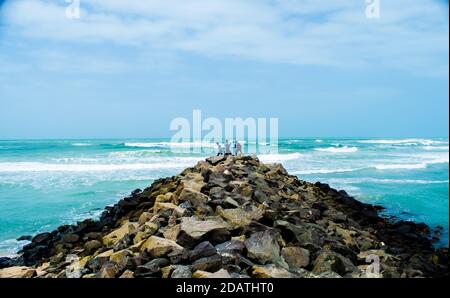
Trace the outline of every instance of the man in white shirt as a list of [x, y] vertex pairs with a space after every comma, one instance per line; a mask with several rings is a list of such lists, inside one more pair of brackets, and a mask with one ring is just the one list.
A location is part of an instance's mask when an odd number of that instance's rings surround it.
[[217, 144], [217, 156], [219, 156], [223, 155], [223, 150], [222, 146], [219, 142], [215, 143]]

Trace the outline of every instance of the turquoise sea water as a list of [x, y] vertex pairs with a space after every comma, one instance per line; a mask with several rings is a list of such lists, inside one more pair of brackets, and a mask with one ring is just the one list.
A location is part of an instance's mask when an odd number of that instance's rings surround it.
[[[25, 242], [15, 241], [21, 235], [31, 235], [53, 229], [57, 226], [100, 215], [105, 206], [113, 204], [136, 188], [144, 188], [157, 178], [174, 175], [208, 155], [204, 152], [188, 152], [188, 144], [177, 144], [175, 149], [165, 140], [76, 140], [32, 141], [0, 141], [0, 256], [12, 256]], [[441, 244], [448, 246], [449, 194], [449, 139], [286, 139], [279, 142], [278, 154], [259, 154], [260, 159], [265, 162], [281, 162], [291, 174], [295, 174], [301, 179], [313, 182], [318, 181], [329, 183], [332, 187], [345, 190], [362, 201], [381, 205], [387, 208], [386, 213], [402, 219], [425, 222], [434, 227], [438, 225], [445, 227]], [[204, 144], [193, 143], [196, 149]]]

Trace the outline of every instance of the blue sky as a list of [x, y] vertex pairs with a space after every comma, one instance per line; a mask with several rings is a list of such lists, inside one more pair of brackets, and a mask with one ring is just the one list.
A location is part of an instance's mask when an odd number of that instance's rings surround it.
[[175, 117], [191, 117], [192, 109], [202, 109], [204, 117], [279, 117], [281, 137], [373, 137], [436, 136], [447, 137], [449, 117], [448, 2], [431, 0], [381, 0], [380, 19], [368, 19], [365, 14], [366, 4], [365, 0], [139, 0], [80, 0], [81, 19], [67, 19], [65, 11], [68, 4], [63, 0], [5, 0], [0, 10], [0, 139], [27, 138], [63, 138], [170, 137], [169, 123]]

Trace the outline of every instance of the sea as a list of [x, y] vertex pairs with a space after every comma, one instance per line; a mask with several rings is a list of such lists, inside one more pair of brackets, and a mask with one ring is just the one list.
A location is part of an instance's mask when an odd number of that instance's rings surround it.
[[[63, 224], [72, 224], [87, 218], [98, 218], [106, 206], [112, 205], [135, 189], [147, 187], [156, 179], [177, 174], [185, 168], [194, 165], [200, 160], [214, 154], [215, 145], [208, 143], [172, 143], [166, 139], [135, 139], [103, 140], [30, 140], [0, 141], [0, 256], [15, 256], [17, 252], [28, 241], [17, 241], [17, 237], [50, 231]], [[384, 215], [417, 222], [425, 222], [433, 228], [443, 226], [442, 238], [436, 245], [449, 247], [449, 138], [403, 138], [399, 139], [381, 138], [291, 138], [279, 140], [277, 152], [262, 150], [258, 155], [261, 161], [269, 163], [282, 163], [289, 173], [307, 181], [327, 183], [334, 188], [342, 189], [362, 202], [380, 205], [386, 208]], [[244, 151], [250, 143], [244, 145]]]

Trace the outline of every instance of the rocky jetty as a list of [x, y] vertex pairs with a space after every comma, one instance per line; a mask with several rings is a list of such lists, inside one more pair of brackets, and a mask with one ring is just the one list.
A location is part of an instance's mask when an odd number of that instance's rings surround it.
[[432, 232], [427, 225], [400, 221], [377, 215], [381, 208], [359, 202], [343, 191], [338, 191], [325, 184], [304, 182], [291, 175], [279, 164], [263, 164], [255, 157], [213, 157], [199, 163], [176, 176], [155, 181], [148, 189], [135, 191], [112, 207], [108, 207], [98, 221], [86, 220], [75, 225], [65, 225], [52, 232], [37, 235], [22, 250], [18, 259], [0, 259], [0, 277], [55, 278], [75, 277], [90, 278], [320, 278], [353, 278], [376, 277], [394, 278], [425, 277], [448, 277], [448, 248], [433, 249]]

